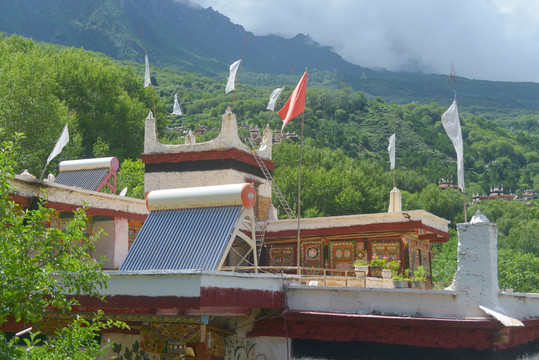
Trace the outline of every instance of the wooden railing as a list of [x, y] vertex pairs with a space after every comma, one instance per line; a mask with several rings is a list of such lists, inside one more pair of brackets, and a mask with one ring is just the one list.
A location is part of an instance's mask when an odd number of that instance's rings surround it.
[[[351, 270], [331, 269], [327, 268], [299, 267], [300, 274], [299, 274], [301, 284], [310, 285], [337, 286], [345, 286], [366, 287], [367, 272], [363, 271], [350, 269]], [[258, 273], [265, 273], [298, 275], [298, 268], [289, 266], [258, 266]], [[220, 270], [227, 271], [253, 272], [253, 267], [246, 267], [224, 266]]]

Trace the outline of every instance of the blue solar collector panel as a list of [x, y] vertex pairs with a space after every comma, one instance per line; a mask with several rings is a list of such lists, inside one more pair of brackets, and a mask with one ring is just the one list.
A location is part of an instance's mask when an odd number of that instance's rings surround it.
[[231, 206], [222, 206], [152, 211], [144, 223], [120, 269], [129, 271], [144, 270], [170, 270], [197, 269], [216, 270], [223, 255], [242, 210], [241, 204]]
[[98, 169], [66, 171], [64, 171], [59, 173], [54, 182], [60, 184], [68, 186], [73, 186], [81, 188], [88, 190], [96, 190], [97, 188], [109, 173], [110, 169], [106, 168], [100, 168]]

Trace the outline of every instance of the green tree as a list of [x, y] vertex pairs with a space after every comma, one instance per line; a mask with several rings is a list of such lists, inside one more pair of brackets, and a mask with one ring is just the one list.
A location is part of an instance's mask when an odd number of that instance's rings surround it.
[[[48, 168], [55, 168], [60, 160], [94, 156], [106, 152], [120, 160], [137, 156], [143, 151], [144, 119], [153, 105], [151, 90], [143, 87], [142, 78], [129, 66], [119, 65], [110, 59], [81, 49], [68, 48], [57, 50], [35, 43], [31, 40], [16, 36], [0, 39], [0, 126], [9, 133], [17, 132], [26, 134], [26, 138], [22, 139], [17, 172], [27, 169], [34, 174], [40, 173], [45, 164], [46, 160], [65, 124], [69, 125], [70, 142]], [[166, 122], [159, 118], [165, 114], [165, 102], [157, 97], [155, 104], [161, 130]]]
[[432, 262], [432, 273], [433, 281], [438, 282], [451, 282], [457, 269], [457, 254], [458, 240], [457, 231], [453, 229], [449, 229], [450, 237], [446, 243], [442, 244], [435, 244], [434, 247], [439, 253], [434, 255]]
[[[384, 172], [378, 161], [352, 159], [346, 156], [342, 150], [321, 149], [310, 145], [305, 145], [303, 149], [302, 180], [301, 200], [302, 204], [302, 216], [331, 216], [351, 214], [373, 213], [387, 210], [387, 206], [391, 187], [391, 177], [389, 173]], [[276, 164], [275, 178], [282, 192], [292, 208], [297, 208], [299, 145], [295, 144], [282, 144], [274, 148], [274, 159]], [[276, 208], [280, 206], [276, 201], [275, 204]]]
[[528, 254], [519, 253], [510, 249], [500, 249], [498, 252], [498, 273], [499, 285], [501, 289], [506, 289], [510, 288], [515, 291], [522, 292], [539, 293], [539, 257]]
[[[106, 286], [106, 274], [101, 271], [102, 264], [89, 256], [95, 248], [93, 244], [100, 235], [88, 233], [88, 219], [83, 208], [73, 212], [73, 218], [60, 225], [55, 210], [44, 207], [44, 201], [39, 201], [35, 209], [22, 209], [10, 199], [12, 188], [10, 180], [17, 165], [15, 151], [18, 138], [13, 141], [3, 141], [0, 150], [0, 302], [0, 325], [6, 322], [10, 317], [17, 321], [31, 322], [38, 328], [41, 319], [47, 308], [52, 307], [62, 311], [68, 311], [78, 302], [73, 298], [66, 295], [83, 293], [99, 297], [99, 289]], [[31, 346], [24, 354], [16, 352], [16, 340], [8, 341], [0, 333], [0, 358], [37, 358], [48, 359], [69, 358], [68, 354], [56, 353], [57, 348], [50, 348], [46, 351]], [[62, 347], [69, 348], [72, 354], [80, 346], [94, 337], [95, 331], [87, 332], [79, 322], [74, 324], [71, 332], [62, 330], [62, 338], [49, 343], [59, 345], [64, 341]], [[68, 336], [78, 340], [69, 343], [65, 342]], [[103, 325], [98, 318], [95, 326], [101, 327]], [[6, 137], [2, 130], [0, 136]], [[38, 351], [43, 356], [37, 356]]]
[[[56, 81], [54, 81], [56, 68], [51, 54], [40, 49], [30, 40], [13, 36], [6, 39], [0, 39], [0, 127], [10, 134], [17, 132], [26, 134], [26, 138], [20, 139], [21, 149], [18, 153], [18, 163], [21, 167], [14, 169], [18, 172], [28, 168], [33, 174], [38, 174], [45, 165], [46, 160], [63, 128], [68, 123], [71, 137], [70, 146], [66, 148], [62, 155], [79, 155], [81, 138], [77, 136], [77, 125], [75, 117], [68, 108], [55, 94]], [[54, 159], [52, 163], [57, 164], [58, 159]]]
[[449, 188], [444, 190], [440, 188], [435, 184], [429, 184], [423, 189], [419, 195], [405, 193], [403, 199], [403, 208], [406, 210], [422, 209], [445, 219], [449, 220], [454, 224], [459, 221], [463, 221], [463, 200], [462, 193], [457, 190]]
[[125, 324], [121, 322], [104, 319], [101, 310], [90, 320], [78, 316], [71, 324], [58, 330], [54, 336], [43, 341], [38, 337], [39, 333], [32, 333], [29, 339], [20, 340], [15, 338], [8, 342], [0, 338], [0, 352], [4, 344], [5, 353], [10, 359], [25, 360], [52, 360], [61, 359], [84, 360], [95, 360], [104, 356], [108, 350], [113, 348], [114, 344], [110, 340], [103, 347], [97, 335], [100, 331], [115, 327], [126, 328]]
[[143, 199], [144, 197], [144, 165], [141, 159], [132, 160], [130, 159], [125, 159], [122, 163], [118, 172], [117, 188], [120, 192], [123, 188], [127, 188], [127, 194], [131, 197]]

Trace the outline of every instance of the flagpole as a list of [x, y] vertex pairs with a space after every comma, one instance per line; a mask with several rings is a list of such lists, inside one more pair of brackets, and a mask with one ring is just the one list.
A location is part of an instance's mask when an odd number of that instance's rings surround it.
[[44, 167], [40, 176], [40, 180], [44, 179], [43, 178], [44, 173], [49, 163], [46, 163], [45, 167]]
[[[238, 74], [235, 80], [238, 80], [239, 83], [239, 79], [241, 72], [241, 67], [242, 67], [245, 50], [246, 44], [246, 35], [244, 35], [243, 40], [242, 53], [240, 65], [238, 70]], [[235, 84], [233, 99], [231, 107], [233, 110], [234, 105], [237, 88], [237, 87]]]
[[297, 227], [297, 274], [299, 275], [301, 274], [300, 265], [300, 236], [301, 230], [300, 226], [301, 212], [301, 178], [302, 156], [303, 133], [304, 125], [304, 117], [305, 111], [303, 111], [301, 126], [300, 147], [299, 167], [298, 182], [298, 196]]
[[41, 173], [40, 180], [42, 180], [43, 176], [44, 173], [48, 165], [57, 155], [61, 153], [62, 150], [69, 141], [68, 123], [67, 122], [62, 132], [55, 145], [48, 158], [45, 166]]
[[272, 110], [269, 117], [267, 122], [267, 126], [269, 126], [269, 124], [273, 115], [274, 111], [275, 110]]

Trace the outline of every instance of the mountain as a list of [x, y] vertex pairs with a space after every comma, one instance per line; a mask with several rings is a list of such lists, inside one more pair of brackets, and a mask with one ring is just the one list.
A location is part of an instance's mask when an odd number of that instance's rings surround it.
[[193, 72], [208, 74], [228, 71], [228, 65], [244, 55], [244, 69], [254, 72], [273, 73], [287, 73], [294, 69], [299, 73], [306, 67], [348, 73], [361, 73], [361, 68], [346, 62], [329, 48], [321, 46], [305, 35], [298, 35], [290, 40], [274, 36], [256, 37], [241, 26], [232, 24], [228, 18], [210, 8], [206, 9], [187, 2], [176, 2], [172, 0], [85, 0], [81, 1], [57, 0], [44, 2], [33, 0], [17, 0], [9, 3], [5, 2], [0, 3], [0, 31], [31, 37], [35, 40], [98, 51], [117, 59], [142, 62], [145, 46], [153, 64]]
[[[380, 96], [387, 101], [402, 104], [413, 102], [426, 104], [433, 102], [449, 106], [453, 96], [453, 88], [446, 83], [447, 76], [376, 71], [358, 66], [345, 61], [329, 47], [318, 44], [307, 35], [300, 34], [290, 39], [286, 39], [276, 36], [255, 36], [223, 15], [210, 8], [205, 9], [186, 0], [55, 0], [51, 1], [29, 0], [0, 1], [0, 32], [14, 33], [45, 42], [77, 47], [100, 52], [116, 59], [143, 62], [145, 49], [149, 55], [151, 64], [211, 76], [223, 76], [232, 62], [243, 57], [244, 81], [266, 86], [283, 85], [270, 77], [262, 82], [260, 77], [246, 75], [250, 73], [279, 74], [294, 74], [286, 79], [289, 85], [294, 83], [306, 67], [315, 75], [318, 71], [325, 80], [317, 83], [314, 77], [310, 77], [311, 86], [338, 88], [343, 82], [355, 90], [362, 90], [370, 97]], [[538, 121], [535, 112], [539, 111], [539, 84], [483, 81], [460, 78], [457, 86], [460, 111], [485, 115], [498, 122], [517, 119], [523, 116], [532, 123]]]

